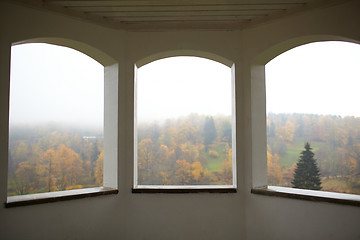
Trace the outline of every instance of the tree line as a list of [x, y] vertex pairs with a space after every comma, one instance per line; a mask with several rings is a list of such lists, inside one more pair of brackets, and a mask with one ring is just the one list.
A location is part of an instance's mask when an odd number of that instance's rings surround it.
[[9, 141], [8, 193], [8, 195], [22, 195], [31, 193], [50, 192], [54, 191], [76, 189], [86, 187], [102, 186], [103, 150], [103, 140], [101, 131], [86, 130], [81, 130], [56, 126], [55, 125], [49, 126], [14, 126], [10, 128]]
[[[360, 193], [360, 118], [351, 116], [345, 117], [329, 115], [301, 114], [280, 114], [268, 113], [267, 126], [268, 146], [267, 151], [268, 173], [268, 179], [269, 185], [286, 186], [292, 186], [291, 181], [292, 181], [298, 157], [305, 142], [311, 142], [320, 172], [323, 184], [323, 190], [356, 193]], [[297, 150], [297, 157], [294, 155]]]
[[[137, 143], [138, 183], [142, 185], [232, 185], [232, 125], [230, 116], [205, 116], [193, 114], [188, 116], [175, 119], [168, 119], [161, 123], [139, 123], [137, 132], [138, 134]], [[103, 182], [103, 137], [101, 131], [78, 129], [53, 125], [45, 125], [41, 126], [14, 126], [10, 127], [9, 142], [8, 196], [76, 189], [87, 187], [101, 186]]]
[[[140, 123], [138, 126], [138, 142], [137, 149], [138, 171], [138, 184], [143, 185], [226, 185], [232, 184], [232, 128], [230, 116], [205, 116], [193, 114], [186, 117], [182, 117], [177, 119], [169, 119], [161, 123]], [[210, 169], [210, 165], [215, 166]]]

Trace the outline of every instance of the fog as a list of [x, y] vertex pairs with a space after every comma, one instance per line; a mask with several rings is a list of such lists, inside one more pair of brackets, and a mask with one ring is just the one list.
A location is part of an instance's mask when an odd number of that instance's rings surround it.
[[266, 82], [267, 104], [267, 112], [280, 113], [299, 113], [324, 114], [347, 116], [360, 116], [360, 110], [357, 106], [360, 101], [360, 45], [354, 43], [342, 42], [318, 42], [296, 47], [282, 54], [275, 58], [266, 65]]
[[[102, 65], [86, 55], [72, 49], [46, 44], [23, 44], [12, 47], [11, 58], [10, 103], [10, 125], [29, 125], [49, 123], [60, 123], [64, 125], [103, 126], [104, 82], [104, 69]], [[360, 46], [352, 43], [338, 42], [322, 42], [304, 45], [285, 52], [269, 62], [266, 66], [267, 112], [282, 113], [305, 113], [360, 116], [360, 109], [355, 107], [360, 100], [358, 92], [360, 85]], [[232, 101], [231, 68], [211, 60], [194, 57], [174, 57], [153, 62], [138, 69], [136, 106], [138, 121], [149, 121], [180, 117], [195, 113], [202, 115], [231, 115]]]
[[138, 121], [160, 121], [169, 118], [176, 118], [194, 113], [202, 115], [231, 115], [232, 103], [232, 99], [231, 68], [214, 61], [197, 57], [173, 57], [155, 61], [143, 66], [138, 69], [137, 86], [137, 105]]
[[47, 123], [77, 126], [101, 127], [103, 123], [104, 86], [104, 67], [93, 59], [84, 54], [72, 49], [48, 44], [39, 44], [33, 43], [13, 46], [11, 50], [11, 68], [10, 91], [10, 125], [34, 125]]

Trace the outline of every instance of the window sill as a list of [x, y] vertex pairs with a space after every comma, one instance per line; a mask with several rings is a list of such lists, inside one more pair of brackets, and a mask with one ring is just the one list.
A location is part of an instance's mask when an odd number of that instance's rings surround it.
[[255, 188], [251, 189], [251, 193], [256, 194], [288, 198], [306, 200], [311, 201], [322, 202], [326, 202], [340, 204], [360, 207], [360, 195], [330, 192], [310, 190], [283, 187], [271, 186], [260, 188]]
[[140, 185], [138, 186], [137, 186], [132, 189], [132, 193], [199, 193], [203, 192], [210, 193], [236, 193], [236, 186], [228, 185], [215, 185], [217, 186], [211, 185], [186, 186], [170, 185], [166, 186], [160, 185]]
[[105, 195], [113, 194], [117, 194], [119, 190], [115, 189], [106, 187], [96, 187], [94, 188], [89, 188], [73, 190], [62, 191], [43, 193], [23, 195], [7, 197], [7, 201], [5, 204], [5, 208], [32, 205], [46, 203], [76, 199]]

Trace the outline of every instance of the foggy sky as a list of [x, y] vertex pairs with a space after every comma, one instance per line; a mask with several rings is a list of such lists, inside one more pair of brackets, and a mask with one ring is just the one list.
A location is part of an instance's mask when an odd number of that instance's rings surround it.
[[104, 69], [102, 65], [86, 55], [72, 49], [48, 44], [24, 44], [13, 46], [11, 52], [10, 106], [10, 125], [23, 124], [30, 125], [51, 122], [66, 124], [85, 126], [94, 126], [98, 127], [103, 125], [104, 73]]
[[280, 113], [299, 113], [324, 114], [347, 116], [360, 116], [360, 108], [357, 107], [360, 100], [360, 45], [346, 42], [318, 42], [296, 47], [282, 54], [275, 58], [266, 65], [266, 82], [267, 104], [267, 112]]
[[197, 57], [174, 57], [155, 61], [143, 66], [138, 69], [137, 88], [137, 103], [138, 121], [144, 121], [163, 120], [169, 118], [175, 118], [193, 113], [208, 115], [231, 115], [232, 104], [231, 87], [231, 68], [214, 61]]
[[[103, 122], [104, 87], [104, 69], [102, 65], [89, 57], [72, 49], [46, 44], [23, 44], [12, 47], [11, 60], [10, 101], [10, 124], [30, 124], [44, 123], [49, 121], [77, 125], [102, 126]], [[360, 109], [356, 107], [360, 99], [358, 92], [360, 85], [360, 46], [352, 43], [338, 42], [322, 42], [304, 45], [285, 52], [272, 60], [266, 66], [267, 112], [282, 113], [305, 113], [360, 116]], [[151, 120], [163, 120], [167, 118], [175, 118], [193, 113], [209, 115], [231, 115], [232, 100], [231, 95], [231, 68], [211, 60], [193, 57], [174, 57], [153, 62], [138, 69], [137, 90], [137, 111], [138, 121]]]

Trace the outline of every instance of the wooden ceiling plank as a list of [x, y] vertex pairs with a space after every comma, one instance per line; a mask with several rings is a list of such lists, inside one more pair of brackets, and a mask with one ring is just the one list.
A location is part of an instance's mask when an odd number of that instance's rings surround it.
[[92, 1], [86, 0], [45, 0], [44, 2], [48, 4], [60, 5], [68, 7], [93, 6], [156, 6], [217, 6], [256, 5], [300, 5], [305, 4], [309, 0], [244, 0], [209, 0], [195, 0], [169, 1], [163, 0], [141, 1], [135, 1], [137, 0], [129, 1], [102, 1], [96, 0]]
[[311, 1], [310, 1], [302, 7], [290, 8], [283, 12], [279, 12], [265, 16], [261, 17], [257, 17], [253, 19], [248, 23], [247, 23], [246, 27], [249, 28], [265, 22], [271, 21], [275, 19], [281, 18], [286, 16], [290, 16], [296, 14], [306, 11], [318, 8], [322, 8], [340, 4], [353, 0], [313, 0]]
[[[100, 25], [117, 29], [124, 29], [134, 31], [149, 31], [153, 30], [160, 31], [168, 29], [213, 29], [226, 30], [243, 29], [279, 18], [303, 12], [311, 9], [329, 6], [343, 3], [352, 0], [115, 0], [111, 1], [107, 0], [10, 0], [34, 7], [52, 11], [95, 23]], [[240, 9], [250, 9], [253, 8], [262, 8], [267, 14], [252, 15], [244, 13]], [[121, 8], [120, 10], [100, 11], [94, 12], [81, 10], [81, 6], [94, 9], [100, 9], [100, 7]], [[118, 14], [129, 13], [137, 9], [137, 12], [131, 16], [103, 16], [107, 14]], [[274, 7], [278, 7], [279, 5], [283, 6], [281, 11], [272, 11]], [[152, 15], [155, 12], [167, 12], [169, 16], [164, 13]], [[233, 9], [237, 9], [239, 12], [235, 14]]]
[[66, 7], [77, 11], [90, 12], [108, 12], [112, 11], [117, 12], [138, 12], [165, 11], [169, 12], [180, 11], [235, 11], [233, 10], [240, 11], [265, 10], [282, 10], [297, 6], [297, 5], [277, 5], [248, 5], [226, 6], [166, 6], [168, 7], [160, 6], [156, 6], [144, 7], [140, 6], [136, 7], [126, 6], [122, 7], [102, 6], [75, 7]]
[[107, 17], [137, 17], [139, 16], [146, 17], [175, 16], [230, 16], [228, 15], [237, 16], [263, 16], [271, 14], [271, 13], [275, 11], [263, 10], [258, 10], [254, 11], [189, 11], [183, 12], [185, 11], [171, 12], [117, 12], [91, 12], [88, 14], [94, 14]]
[[198, 21], [194, 22], [173, 22], [169, 23], [163, 22], [133, 22], [124, 24], [129, 31], [163, 31], [170, 30], [175, 28], [180, 30], [182, 29], [187, 30], [191, 29], [202, 30], [219, 30], [224, 31], [237, 29], [241, 29], [247, 25], [248, 21], [235, 21], [213, 22], [205, 22]]
[[109, 19], [126, 23], [127, 22], [162, 22], [183, 21], [233, 21], [244, 20], [248, 21], [254, 17], [255, 16], [232, 16], [226, 15], [228, 16], [170, 16], [148, 17], [141, 16], [125, 17], [111, 17], [107, 18]]
[[95, 24], [110, 28], [117, 29], [126, 29], [126, 26], [121, 23], [113, 22], [115, 21], [110, 21], [106, 18], [95, 15], [86, 14], [82, 12], [78, 11], [71, 10], [60, 6], [55, 5], [47, 4], [42, 0], [11, 0], [19, 4], [25, 5], [29, 7], [46, 10], [54, 12], [68, 16], [84, 21], [87, 21], [95, 23]]

